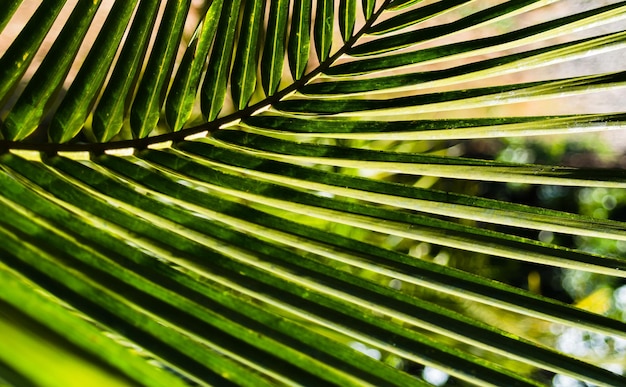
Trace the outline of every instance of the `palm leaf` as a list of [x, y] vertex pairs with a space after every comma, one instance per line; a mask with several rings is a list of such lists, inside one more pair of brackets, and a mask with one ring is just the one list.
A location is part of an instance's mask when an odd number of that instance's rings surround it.
[[[487, 113], [480, 108], [592, 95], [623, 88], [624, 71], [585, 73], [527, 81], [496, 78], [622, 49], [625, 31], [601, 28], [624, 18], [626, 2], [621, 1], [504, 32], [492, 31], [552, 2], [535, 0], [508, 2], [490, 7], [481, 1], [309, 1], [213, 0], [197, 8], [189, 1], [117, 1], [104, 12], [98, 2], [79, 1], [73, 8], [53, 0], [43, 2], [0, 57], [0, 97], [3, 113], [0, 146], [0, 287], [0, 327], [8, 345], [0, 346], [0, 381], [18, 385], [293, 385], [428, 385], [415, 370], [437, 368], [463, 383], [504, 386], [541, 385], [557, 374], [605, 387], [625, 384], [624, 376], [608, 371], [602, 362], [564, 354], [518, 327], [484, 318], [473, 310], [542, 327], [563, 326], [626, 341], [625, 322], [477, 274], [409, 254], [403, 246], [434, 245], [462, 261], [511, 262], [604, 275], [623, 281], [626, 265], [623, 257], [535, 240], [538, 231], [606, 241], [626, 241], [626, 223], [464, 193], [469, 181], [569, 187], [624, 189], [626, 177], [622, 169], [525, 164], [445, 155], [445, 141], [587, 133], [623, 128], [623, 111], [597, 111], [517, 115]], [[32, 61], [60, 11], [72, 12], [41, 64]], [[81, 47], [94, 16], [107, 16], [83, 61]], [[22, 9], [16, 0], [0, 14], [0, 27], [18, 22]], [[427, 180], [459, 183], [447, 192], [420, 183]], [[192, 35], [184, 30], [196, 14], [201, 15]], [[488, 31], [488, 36], [472, 38], [472, 31]], [[67, 78], [73, 64], [78, 75]]]

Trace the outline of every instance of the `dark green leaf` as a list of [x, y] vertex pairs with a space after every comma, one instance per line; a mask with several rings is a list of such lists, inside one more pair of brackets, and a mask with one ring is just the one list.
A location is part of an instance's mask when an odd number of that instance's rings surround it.
[[9, 2], [4, 4], [4, 10], [0, 17], [0, 33], [2, 32], [19, 6], [23, 0], [6, 0]]
[[376, 3], [376, 1], [374, 0], [362, 0], [362, 7], [365, 19], [369, 19], [372, 15], [373, 14]]
[[231, 61], [237, 24], [239, 16], [240, 6], [241, 0], [225, 0], [223, 5], [216, 36], [221, 37], [222, 41], [215, 45], [211, 53], [208, 66], [205, 75], [200, 94], [200, 101], [203, 114], [207, 120], [211, 120], [215, 119], [223, 107]]
[[196, 99], [198, 89], [200, 82], [211, 46], [214, 43], [217, 26], [222, 8], [223, 1], [213, 1], [197, 29], [181, 61], [167, 98], [165, 109], [166, 118], [170, 127], [173, 131], [177, 131], [181, 129], [191, 116]]
[[232, 85], [232, 92], [234, 101], [237, 108], [242, 109], [247, 106], [256, 89], [257, 83], [257, 66], [259, 54], [258, 46], [260, 41], [259, 37], [265, 9], [265, 3], [261, 0], [253, 0], [251, 1], [246, 1], [245, 8], [242, 20], [242, 28], [236, 55], [233, 66], [232, 75], [233, 80]]
[[402, 9], [407, 8], [424, 0], [393, 0], [391, 1], [390, 1], [388, 6], [389, 10], [397, 11]]
[[184, 26], [186, 16], [190, 6], [191, 0], [178, 0], [174, 1], [168, 1], [162, 17], [158, 33], [147, 64], [130, 111], [130, 124], [133, 135], [137, 138], [144, 138], [155, 129], [160, 118], [161, 110], [170, 81], [170, 76], [173, 68]]
[[332, 0], [321, 0], [317, 2], [316, 15], [314, 25], [314, 40], [317, 56], [320, 63], [324, 62], [329, 56], [332, 48], [334, 25], [334, 6]]
[[342, 35], [344, 42], [349, 41], [353, 33], [356, 20], [356, 0], [340, 0], [338, 13], [339, 19], [339, 25]]
[[287, 39], [287, 24], [289, 13], [289, 0], [278, 0], [271, 2], [270, 7], [268, 25], [261, 62], [261, 75], [262, 85], [266, 95], [271, 96], [278, 90], [282, 77], [283, 65], [285, 57], [285, 46]]
[[291, 73], [294, 80], [299, 80], [303, 75], [307, 67], [309, 57], [310, 45], [311, 17], [311, 0], [295, 0], [293, 6], [293, 12], [288, 47], [288, 56]]

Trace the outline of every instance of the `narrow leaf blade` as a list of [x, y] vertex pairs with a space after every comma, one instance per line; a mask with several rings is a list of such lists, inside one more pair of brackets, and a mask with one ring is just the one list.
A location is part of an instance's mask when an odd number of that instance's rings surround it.
[[244, 109], [248, 104], [256, 89], [257, 83], [257, 78], [259, 37], [265, 9], [265, 2], [261, 0], [246, 1], [244, 13], [242, 19], [242, 26], [239, 38], [236, 56], [233, 65], [231, 87], [234, 102], [239, 110]]
[[211, 53], [205, 77], [201, 89], [201, 109], [206, 120], [210, 121], [216, 118], [223, 106], [226, 93], [226, 88], [230, 67], [240, 7], [241, 0], [226, 0], [222, 8], [222, 12], [218, 26], [217, 36], [224, 40], [216, 45]]
[[169, 125], [173, 131], [180, 131], [191, 116], [196, 99], [198, 89], [206, 61], [212, 44], [214, 44], [217, 27], [220, 15], [222, 9], [223, 1], [214, 1], [207, 11], [185, 53], [182, 59], [167, 98], [165, 109], [166, 118]]
[[308, 63], [310, 48], [311, 14], [311, 0], [295, 0], [293, 5], [294, 13], [293, 11], [288, 47], [288, 55], [291, 73], [294, 80], [299, 80], [303, 75], [306, 69]]
[[320, 63], [324, 62], [329, 56], [332, 48], [334, 25], [334, 5], [332, 0], [319, 0], [317, 2], [316, 15], [314, 25], [314, 40], [317, 56]]
[[261, 75], [262, 85], [266, 95], [270, 96], [276, 93], [282, 79], [283, 67], [285, 56], [285, 46], [287, 39], [287, 23], [289, 15], [289, 0], [279, 0], [271, 2], [269, 15], [268, 28], [265, 40], [261, 63]]
[[190, 5], [191, 0], [175, 0], [167, 3], [153, 48], [130, 111], [130, 121], [131, 129], [135, 138], [144, 138], [155, 129], [160, 119], [162, 106], [169, 83], [184, 25]]

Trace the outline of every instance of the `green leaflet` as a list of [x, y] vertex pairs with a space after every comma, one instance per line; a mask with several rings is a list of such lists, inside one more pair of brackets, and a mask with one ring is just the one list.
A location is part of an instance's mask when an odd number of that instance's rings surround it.
[[344, 42], [348, 42], [353, 35], [356, 18], [356, 0], [340, 0], [338, 13], [339, 19], [339, 26]]
[[252, 1], [246, 1], [243, 17], [241, 34], [239, 38], [240, 43], [237, 48], [237, 53], [233, 65], [232, 76], [236, 81], [231, 84], [233, 97], [235, 104], [238, 109], [244, 109], [248, 104], [256, 89], [257, 83], [257, 66], [259, 54], [258, 46], [259, 44], [259, 36], [265, 8], [265, 3], [261, 0], [254, 0]]
[[[121, 160], [108, 158], [103, 160], [102, 160], [106, 165], [116, 171], [134, 179], [152, 188], [163, 188], [167, 186], [164, 180], [158, 176], [150, 173], [146, 170], [138, 169], [132, 166], [132, 164], [122, 162], [120, 163]], [[338, 290], [337, 288], [333, 288], [333, 290], [325, 290], [324, 293], [328, 294], [331, 299], [324, 301], [327, 298], [323, 295], [322, 298], [316, 297], [310, 292], [323, 291], [323, 287], [319, 287], [317, 284], [311, 283], [306, 286], [306, 288], [311, 289], [305, 293], [307, 299], [315, 299], [323, 305], [327, 305], [327, 302], [335, 303], [338, 301], [331, 301], [332, 298], [341, 298], [350, 296], [348, 295], [342, 296], [341, 294], [337, 294]], [[188, 190], [182, 189], [178, 191], [178, 198], [185, 198], [184, 201], [187, 202], [199, 200], [202, 202], [207, 203], [206, 199], [201, 196], [194, 195], [197, 199], [193, 199], [185, 194], [185, 191], [189, 192]], [[407, 335], [418, 342], [413, 342], [411, 345], [415, 354], [422, 352], [414, 347], [420, 348], [420, 342], [424, 342], [424, 338], [419, 339], [417, 337], [406, 332], [402, 335]], [[492, 375], [487, 371], [483, 369], [482, 371], [486, 380], [490, 380], [490, 378], [496, 378], [493, 380], [508, 380], [497, 374]], [[278, 274], [279, 266], [275, 264], [271, 266], [273, 275]], [[369, 321], [375, 322], [377, 325], [381, 323], [378, 319], [371, 320], [367, 315], [363, 315], [363, 318]], [[351, 315], [359, 315], [363, 314], [363, 310], [358, 309], [354, 309]], [[351, 305], [340, 302], [343, 310], [351, 308]], [[291, 287], [283, 288], [291, 292], [296, 291], [297, 290]], [[446, 363], [439, 363], [439, 360], [436, 360], [439, 367], [445, 367]], [[249, 273], [249, 268], [244, 267], [240, 267], [239, 270], [243, 270]], [[464, 378], [470, 377], [470, 381], [472, 376], [460, 374], [459, 377]], [[454, 368], [449, 371], [453, 374], [457, 373]], [[296, 281], [294, 277], [290, 276], [290, 281]], [[462, 356], [458, 360], [463, 361], [464, 357], [459, 354], [458, 356]], [[256, 275], [252, 273], [248, 274], [254, 278]], [[398, 340], [397, 346], [400, 347], [402, 346], [398, 343], [402, 340]], [[344, 316], [340, 321], [344, 321], [346, 317]], [[451, 350], [449, 349], [445, 348], [446, 353]], [[202, 227], [197, 223], [195, 227]], [[511, 380], [507, 382], [517, 384]], [[427, 362], [430, 360], [424, 359], [421, 360]], [[431, 348], [430, 353], [434, 356], [434, 355]], [[302, 294], [299, 290], [296, 294]], [[398, 330], [391, 327], [389, 327], [389, 329]], [[417, 315], [421, 315], [423, 313], [416, 313]], [[275, 284], [275, 279], [271, 282]], [[408, 353], [404, 356], [410, 356]], [[437, 357], [446, 355], [442, 354]]]
[[598, 91], [615, 89], [622, 86], [625, 80], [626, 72], [592, 76], [574, 77], [566, 80], [546, 81], [533, 82], [483, 88], [467, 89], [459, 91], [444, 92], [386, 99], [359, 99], [337, 98], [313, 99], [292, 99], [277, 103], [280, 108], [289, 112], [313, 112], [321, 114], [343, 114], [347, 116], [352, 112], [367, 111], [363, 116], [370, 115], [372, 111], [385, 110], [385, 114], [396, 115], [409, 114], [418, 110], [422, 113], [430, 111], [456, 110], [461, 104], [467, 108], [476, 107], [493, 106], [495, 95], [506, 96], [497, 101], [498, 104], [514, 103], [560, 97], [579, 95], [593, 89]]
[[376, 1], [374, 0], [362, 0], [362, 8], [364, 16], [366, 20], [370, 18], [373, 14], [376, 3]]
[[[128, 203], [134, 203], [136, 206], [139, 202], [135, 200], [128, 200], [128, 198], [124, 201]], [[127, 166], [123, 168], [123, 171], [128, 172], [129, 170], [127, 167], [131, 165], [127, 165]], [[145, 206], [146, 210], [147, 208], [151, 208], [156, 209], [153, 205]], [[161, 209], [158, 213], [164, 214], [163, 210]], [[59, 192], [69, 192], [66, 190], [62, 190], [64, 191], [59, 190]], [[113, 159], [108, 159], [112, 162], [116, 161]], [[65, 168], [66, 172], [70, 172], [70, 170]], [[60, 166], [63, 164], [56, 163]], [[101, 181], [103, 182], [97, 184], [101, 184], [105, 181]], [[91, 209], [94, 206], [90, 206]], [[19, 166], [19, 164], [15, 166]]]
[[324, 62], [329, 56], [332, 48], [334, 25], [334, 8], [332, 0], [321, 0], [317, 2], [316, 15], [314, 25], [314, 30], [313, 34], [317, 57], [320, 63]]
[[[134, 385], [131, 381], [119, 375], [112, 374], [105, 365], [99, 364], [95, 365], [87, 360], [88, 354], [72, 350], [71, 346], [51, 345], [54, 341], [64, 341], [61, 337], [48, 332], [41, 326], [22, 316], [17, 316], [16, 309], [2, 303], [4, 315], [0, 315], [0, 328], [3, 333], [3, 346], [0, 350], [0, 360], [2, 364], [2, 384], [9, 386], [55, 386], [53, 381], [64, 380], [72, 380], [64, 384], [68, 386], [78, 386], [95, 383], [102, 385], [119, 387]], [[6, 284], [5, 291], [15, 293], [16, 289], [6, 276], [1, 276], [2, 282]], [[32, 363], [37, 364], [37, 369], [34, 373]], [[44, 309], [51, 316], [57, 317], [48, 310]], [[26, 289], [32, 293], [33, 288]], [[10, 313], [10, 318], [5, 317]], [[77, 367], [81, 372], [76, 372]], [[24, 303], [29, 299], [23, 299]]]
[[158, 33], [143, 75], [137, 89], [135, 98], [132, 105], [129, 118], [132, 132], [135, 138], [144, 138], [155, 129], [160, 118], [161, 110], [170, 81], [170, 77], [174, 64], [179, 42], [181, 38], [185, 20], [190, 6], [191, 0], [177, 0], [175, 1], [168, 1], [161, 20]]
[[[554, 246], [541, 245], [531, 241], [496, 233], [461, 227], [429, 218], [422, 218], [401, 213], [389, 212], [365, 205], [351, 204], [340, 204], [339, 200], [331, 201], [308, 194], [302, 200], [298, 194], [287, 189], [284, 195], [263, 190], [263, 184], [256, 182], [256, 188], [250, 187], [244, 192], [237, 192], [227, 189], [224, 193], [264, 205], [297, 213], [303, 216], [310, 216], [331, 221], [337, 217], [339, 212], [345, 213], [337, 222], [382, 233], [386, 233], [465, 250], [473, 251], [526, 261], [573, 268], [608, 274], [622, 277], [623, 260], [604, 257], [598, 257], [567, 250], [557, 251]], [[240, 187], [245, 183], [233, 184]], [[386, 220], [378, 225], [381, 219]], [[229, 180], [222, 177], [222, 181]]]
[[396, 11], [404, 9], [420, 2], [424, 0], [393, 0], [389, 2], [388, 9], [392, 11]]
[[[96, 258], [95, 254], [87, 250], [78, 250], [80, 247], [68, 243], [67, 239], [61, 239], [56, 235], [50, 233], [51, 229], [40, 229], [33, 225], [28, 225], [33, 228], [32, 232], [36, 233], [47, 232], [49, 236], [48, 241], [52, 246], [63, 244], [66, 251], [70, 252], [80, 260], [69, 261], [48, 252], [44, 252], [32, 245], [18, 243], [18, 238], [12, 238], [3, 232], [6, 243], [2, 248], [11, 248], [16, 259], [33, 266], [37, 270], [51, 276], [58, 281], [62, 281], [63, 286], [89, 300], [93, 302], [97, 302], [99, 306], [123, 320], [131, 321], [131, 326], [161, 339], [167, 344], [176, 348], [197, 361], [205, 364], [216, 363], [234, 374], [233, 378], [255, 380], [247, 384], [257, 383], [270, 386], [263, 379], [253, 376], [252, 372], [229, 364], [228, 356], [218, 355], [214, 352], [219, 348], [212, 347], [213, 351], [203, 350], [207, 343], [181, 328], [175, 328], [175, 325], [162, 319], [154, 318], [154, 311], [150, 311], [150, 299], [141, 298], [136, 294], [127, 294], [127, 298], [121, 296], [118, 291], [114, 291], [106, 287], [106, 284], [100, 281], [111, 280], [112, 276], [107, 279], [106, 272], [98, 271], [93, 271], [81, 265], [81, 259]], [[82, 275], [69, 268], [69, 264], [80, 267], [83, 271]], [[106, 265], [104, 260], [100, 259], [98, 264], [110, 269], [114, 268]], [[122, 282], [116, 282], [117, 287], [122, 286]], [[152, 309], [156, 305], [152, 301]], [[154, 285], [151, 290], [156, 291]]]
[[[131, 285], [145, 290], [155, 297], [159, 298], [177, 308], [181, 308], [192, 315], [219, 329], [224, 330], [240, 340], [245, 341], [266, 351], [270, 351], [294, 363], [306, 362], [318, 375], [341, 384], [347, 383], [351, 386], [350, 377], [337, 372], [333, 369], [326, 368], [322, 365], [311, 364], [312, 360], [264, 336], [259, 337], [256, 332], [247, 327], [239, 326], [226, 318], [187, 300], [176, 294], [170, 293], [147, 281], [150, 278], [133, 277], [132, 272], [126, 271], [126, 277], [130, 276], [129, 280]], [[154, 266], [155, 255], [162, 254], [162, 250], [157, 247], [146, 244], [146, 240], [134, 240], [130, 234], [125, 235], [133, 243], [119, 243], [124, 239], [117, 239], [109, 237], [93, 226], [94, 222], [89, 220], [94, 216], [83, 213], [77, 219], [76, 215], [66, 214], [60, 209], [54, 211], [47, 205], [46, 210], [46, 216], [61, 222], [69, 220], [69, 227], [75, 229], [82, 229], [81, 233], [88, 235], [109, 249], [113, 249], [116, 253], [129, 258], [139, 264]], [[174, 269], [166, 264], [161, 264], [161, 275], [167, 275], [158, 281], [169, 283], [173, 280], [181, 283], [176, 292], [183, 295], [189, 294], [190, 290], [203, 293], [204, 296], [214, 299], [238, 312], [244, 311], [251, 308], [245, 304], [245, 297], [239, 300], [235, 297], [224, 294], [223, 289], [210, 287], [187, 276], [181, 276], [178, 272], [182, 269], [190, 274], [193, 269], [181, 267]], [[255, 375], [253, 371], [235, 364], [229, 365], [227, 360], [222, 366], [236, 373], [227, 377], [244, 384], [265, 383]], [[77, 188], [70, 185], [70, 190], [52, 190], [56, 195], [63, 197], [69, 194], [76, 199], [91, 202], [89, 208], [93, 211], [97, 211], [100, 206], [107, 207], [105, 203], [96, 201], [84, 193], [80, 194]], [[190, 253], [195, 250], [203, 259], [210, 250], [182, 237], [178, 237], [162, 239], [179, 245]], [[142, 224], [141, 217], [136, 219], [134, 214], [128, 213], [128, 217], [136, 221], [122, 223], [133, 230], [141, 233], [146, 231], [148, 236], [157, 229], [149, 223], [145, 223], [143, 228], [136, 229]], [[274, 324], [277, 319], [266, 312], [252, 307], [249, 317], [257, 319], [264, 319], [268, 325]], [[110, 273], [118, 273], [117, 278], [124, 278], [122, 268], [102, 259], [98, 261], [98, 266]], [[123, 213], [113, 207], [108, 207], [107, 212], [107, 217], [114, 222], [118, 222]], [[29, 171], [23, 168], [18, 168], [40, 184], [45, 185], [45, 174], [37, 177], [35, 170]], [[346, 346], [341, 349], [331, 343], [327, 343], [329, 349], [346, 352]], [[323, 337], [314, 338], [308, 337], [309, 342], [325, 341]], [[362, 356], [355, 356], [355, 361], [363, 362]], [[392, 374], [382, 372], [386, 378], [392, 377]], [[267, 337], [274, 336], [272, 332], [267, 330]], [[142, 245], [142, 249], [135, 249], [137, 245]], [[282, 324], [289, 326], [289, 320]], [[117, 265], [125, 265], [120, 260]], [[85, 219], [89, 222], [84, 223], [81, 219]], [[18, 200], [26, 200], [19, 196]], [[203, 334], [209, 335], [210, 331]], [[35, 204], [39, 204], [35, 198]], [[219, 310], [219, 306], [213, 306]], [[161, 231], [167, 233], [166, 229]]]
[[222, 37], [223, 41], [219, 44], [215, 45], [210, 57], [204, 80], [200, 92], [200, 100], [202, 112], [205, 118], [209, 121], [215, 119], [223, 107], [234, 42], [234, 37], [236, 30], [240, 7], [241, 0], [225, 0], [219, 22], [216, 36]]
[[15, 12], [22, 2], [22, 0], [9, 0], [11, 1], [7, 3], [6, 2], [4, 11], [2, 15], [0, 15], [0, 33], [2, 32], [8, 23]]
[[[178, 173], [185, 171], [190, 171], [198, 180], [212, 184], [231, 187], [249, 192], [262, 192], [266, 195], [278, 195], [280, 191], [279, 186], [270, 187], [263, 182], [257, 181], [247, 184], [246, 183], [252, 176], [261, 177], [258, 173], [251, 173], [250, 176], [239, 181], [235, 175], [228, 176], [228, 174], [217, 172], [216, 167], [220, 168], [224, 166], [217, 162], [210, 165], [202, 165], [192, 158], [183, 159], [179, 156], [167, 153], [147, 151], [144, 155], [146, 159], [157, 162], [161, 165], [172, 168]], [[420, 318], [427, 327], [426, 329], [437, 330], [439, 326], [443, 330], [450, 329], [450, 331], [446, 331], [445, 335], [454, 335], [454, 332], [464, 332], [464, 338], [459, 338], [462, 341], [472, 336], [471, 331], [476, 327], [475, 322], [461, 327], [451, 328], [457, 323], [461, 323], [461, 321], [454, 322], [447, 320], [449, 315], [442, 311], [433, 311], [432, 306], [421, 304], [420, 308], [426, 308], [411, 314]], [[519, 360], [526, 361], [535, 355], [529, 355], [538, 351], [541, 355], [541, 350], [533, 345], [524, 349], [524, 345], [516, 341], [505, 345], [503, 342], [508, 340], [501, 336], [499, 337], [494, 337], [494, 343], [499, 343], [503, 347], [495, 346], [501, 348], [505, 348], [509, 355], [516, 350], [512, 349], [519, 346], [519, 349], [524, 355]], [[580, 377], [579, 368], [583, 364], [573, 363], [570, 367], [564, 367], [568, 370], [561, 369], [557, 372], [562, 372], [573, 373]], [[304, 195], [294, 191], [279, 196], [288, 197], [297, 202], [302, 202]], [[488, 334], [484, 331], [478, 329], [475, 337], [479, 337], [483, 339], [473, 343], [479, 346], [485, 343], [485, 339]], [[407, 313], [412, 308], [407, 305], [397, 308]], [[392, 278], [405, 278], [401, 274], [397, 272], [390, 276]], [[354, 279], [349, 276], [341, 278], [354, 284]], [[384, 288], [378, 287], [375, 293], [385, 293]], [[404, 300], [417, 307], [416, 300], [410, 300]], [[326, 263], [324, 266], [316, 267], [316, 270], [322, 270], [330, 263]], [[450, 318], [459, 320], [463, 320], [462, 316], [454, 316]], [[429, 313], [435, 313], [431, 320], [427, 317]], [[395, 298], [398, 296], [387, 292], [389, 296]], [[592, 370], [586, 377], [596, 372]], [[154, 187], [161, 184], [154, 182]], [[335, 288], [339, 289], [341, 285], [336, 285]], [[539, 360], [539, 363], [545, 365], [543, 361]], [[210, 149], [208, 147], [204, 147], [205, 151]], [[271, 165], [266, 166], [275, 170]], [[602, 379], [610, 374], [606, 373]], [[241, 171], [233, 171], [237, 174]], [[122, 170], [128, 170], [126, 167]], [[228, 180], [234, 180], [232, 183]], [[272, 255], [276, 256], [276, 252]], [[371, 297], [375, 297], [372, 293]]]
[[327, 118], [263, 114], [249, 117], [241, 122], [247, 132], [268, 135], [279, 133], [282, 138], [298, 137], [303, 133], [310, 133], [318, 142], [328, 138], [345, 139], [380, 140], [390, 139], [397, 140], [426, 140], [492, 138], [505, 135], [511, 137], [547, 134], [561, 134], [587, 132], [623, 128], [626, 116], [622, 114], [603, 115], [593, 114], [579, 115], [489, 118], [379, 121], [371, 120], [354, 120], [349, 118], [333, 117]]
[[[449, 23], [412, 31], [381, 37], [370, 42], [355, 46], [349, 51], [351, 55], [358, 56], [391, 51], [410, 46], [436, 38], [442, 37], [452, 33], [456, 33], [467, 28], [475, 28], [484, 23], [488, 23], [498, 19], [504, 15], [508, 16], [514, 10], [520, 12], [527, 6], [537, 2], [539, 0], [525, 0], [514, 3], [516, 4], [505, 3], [471, 14], [462, 19]], [[406, 21], [400, 25], [422, 19], [421, 12], [416, 12]], [[417, 9], [422, 11], [426, 8], [427, 13], [429, 8], [423, 7]], [[374, 27], [374, 33], [378, 29]], [[517, 30], [514, 34], [518, 34]]]
[[[479, 26], [483, 23], [493, 22], [501, 17], [509, 17], [518, 12], [523, 12], [538, 6], [532, 3], [543, 3], [539, 0], [525, 0], [521, 1], [517, 1], [513, 4], [508, 2], [477, 12], [457, 21], [414, 31], [393, 35], [389, 37], [381, 37], [371, 42], [356, 46], [349, 50], [349, 54], [357, 56], [366, 54], [381, 53], [406, 47], [432, 39], [437, 38], [461, 31], [468, 28], [475, 28]], [[418, 20], [422, 17], [419, 12], [411, 17]], [[559, 18], [554, 22], [563, 23]], [[512, 34], [516, 35], [516, 31]]]
[[293, 7], [293, 13], [288, 44], [288, 55], [290, 70], [294, 80], [298, 80], [303, 76], [307, 66], [309, 58], [310, 44], [310, 36], [309, 32], [311, 28], [311, 0], [295, 0]]
[[[542, 318], [553, 318], [552, 310], [560, 309], [560, 313], [578, 315], [565, 317], [560, 321], [570, 323], [587, 321], [587, 329], [597, 329], [601, 326], [613, 326], [608, 330], [614, 333], [620, 331], [621, 324], [607, 318], [603, 323], [591, 323], [598, 318], [582, 317], [579, 311], [572, 308], [564, 309], [555, 304], [543, 305], [536, 303], [537, 297], [528, 293], [524, 294], [511, 287], [489, 284], [482, 279], [464, 274], [445, 267], [399, 255], [384, 249], [374, 250], [371, 245], [352, 241], [285, 220], [280, 220], [269, 225], [309, 238], [313, 238], [324, 243], [333, 243], [339, 246], [362, 252], [367, 252], [387, 261], [412, 266], [410, 277], [404, 278], [407, 282], [417, 281], [425, 286], [433, 286], [437, 289], [465, 297], [478, 291], [481, 296], [477, 299], [484, 303], [487, 298], [494, 298], [495, 303], [506, 308], [513, 306], [514, 310], [526, 314], [533, 314], [540, 310], [548, 311]], [[195, 165], [197, 155], [222, 163], [221, 169], [228, 165], [242, 166], [252, 174], [259, 172], [284, 171], [282, 174], [297, 177], [302, 174], [310, 175], [316, 180], [328, 179], [331, 184], [352, 186], [371, 191], [379, 191], [384, 183], [373, 183], [365, 179], [351, 179], [339, 174], [332, 174], [321, 171], [312, 171], [307, 168], [273, 162], [265, 159], [238, 154], [223, 148], [216, 148], [202, 143], [181, 143], [180, 148], [194, 156], [188, 159], [162, 153], [155, 155], [151, 153], [145, 157], [175, 170], [191, 170], [193, 176], [204, 181], [209, 178], [201, 166]], [[512, 299], [520, 295], [526, 297], [524, 301], [512, 302], [507, 306], [498, 302]], [[455, 278], [428, 283], [438, 277], [440, 273]], [[514, 209], [518, 211], [531, 210], [522, 206]], [[396, 191], [400, 189], [396, 184], [388, 189]], [[458, 198], [470, 203], [473, 198]], [[425, 191], [428, 195], [437, 195], [437, 192]], [[421, 274], [420, 269], [429, 271], [428, 275]], [[397, 272], [389, 278], [400, 278]], [[302, 240], [293, 245], [302, 247]], [[487, 292], [479, 291], [483, 284]], [[216, 163], [211, 163], [208, 167], [214, 168]], [[254, 176], [262, 177], [267, 174], [262, 173]], [[505, 291], [499, 294], [494, 288]], [[256, 219], [264, 219], [269, 221], [271, 217], [266, 217]], [[452, 289], [462, 289], [458, 294]], [[433, 201], [442, 199], [431, 196]], [[486, 208], [494, 208], [493, 204], [486, 206]], [[516, 206], [508, 203], [504, 206]], [[221, 182], [221, 177], [214, 180]], [[425, 278], [425, 283], [418, 279]], [[440, 196], [448, 195], [442, 192]], [[217, 176], [217, 172], [210, 173]]]
[[279, 0], [271, 2], [270, 6], [268, 26], [260, 67], [263, 90], [267, 96], [272, 96], [278, 89], [282, 78], [282, 74], [285, 51], [285, 46], [287, 38], [287, 26], [289, 6], [289, 0]]
[[[124, 172], [127, 173], [130, 171], [128, 168], [130, 165], [131, 164], [127, 164], [123, 169]], [[149, 206], [144, 208], [151, 208], [154, 210], [158, 209], [152, 205]], [[140, 203], [135, 200], [127, 201], [127, 202], [131, 202], [136, 204]], [[112, 162], [114, 162], [116, 160], [114, 159], [108, 159]], [[161, 210], [159, 210], [159, 213], [163, 214], [165, 213]], [[416, 315], [422, 315], [422, 313], [420, 313]], [[61, 192], [67, 192], [65, 191], [58, 191]], [[69, 172], [70, 171], [66, 169], [66, 171], [67, 171]], [[132, 172], [131, 175], [133, 174]], [[436, 320], [439, 321], [441, 320]], [[609, 375], [611, 374], [606, 374]]]
[[209, 52], [214, 41], [218, 22], [222, 8], [223, 1], [213, 1], [197, 29], [182, 59], [171, 87], [165, 106], [165, 113], [169, 126], [173, 131], [177, 131], [181, 130], [190, 117], [196, 100], [197, 92]]

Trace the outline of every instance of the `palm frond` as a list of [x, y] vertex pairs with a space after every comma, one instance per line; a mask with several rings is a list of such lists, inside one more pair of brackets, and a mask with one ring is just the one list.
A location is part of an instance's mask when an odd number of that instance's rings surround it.
[[[0, 58], [0, 94], [3, 138], [0, 142], [0, 330], [9, 334], [8, 345], [0, 346], [0, 379], [16, 385], [137, 384], [150, 386], [203, 385], [429, 385], [416, 371], [429, 366], [470, 384], [501, 386], [543, 385], [556, 374], [603, 386], [623, 385], [626, 379], [595, 360], [560, 353], [555, 346], [467, 310], [474, 309], [548, 329], [563, 326], [626, 341], [626, 322], [466, 270], [415, 256], [406, 246], [432, 245], [462, 260], [487, 262], [491, 259], [605, 275], [623, 282], [626, 271], [625, 257], [537, 240], [538, 231], [610, 241], [626, 242], [626, 223], [486, 197], [449, 186], [419, 186], [423, 179], [460, 183], [469, 181], [567, 187], [624, 189], [626, 178], [623, 169], [530, 164], [454, 156], [446, 152], [447, 141], [588, 133], [624, 129], [624, 111], [530, 112], [524, 115], [494, 114], [478, 109], [615, 92], [624, 87], [624, 69], [523, 80], [510, 75], [623, 49], [625, 31], [614, 23], [625, 21], [626, 1], [618, 1], [518, 28], [501, 27], [559, 1], [509, 1], [494, 5], [486, 1], [344, 0], [213, 0], [198, 6], [190, 1], [114, 1], [94, 41], [85, 38], [95, 16], [103, 16], [100, 2], [80, 1], [71, 9], [61, 1], [43, 1]], [[41, 63], [35, 63], [36, 54], [60, 13], [72, 11]], [[19, 17], [21, 1], [12, 1], [0, 17], [0, 29]], [[197, 12], [200, 19], [191, 35], [184, 28]], [[93, 46], [83, 57], [81, 44]], [[59, 353], [58, 359], [35, 354]], [[55, 368], [64, 361], [76, 366]]]

